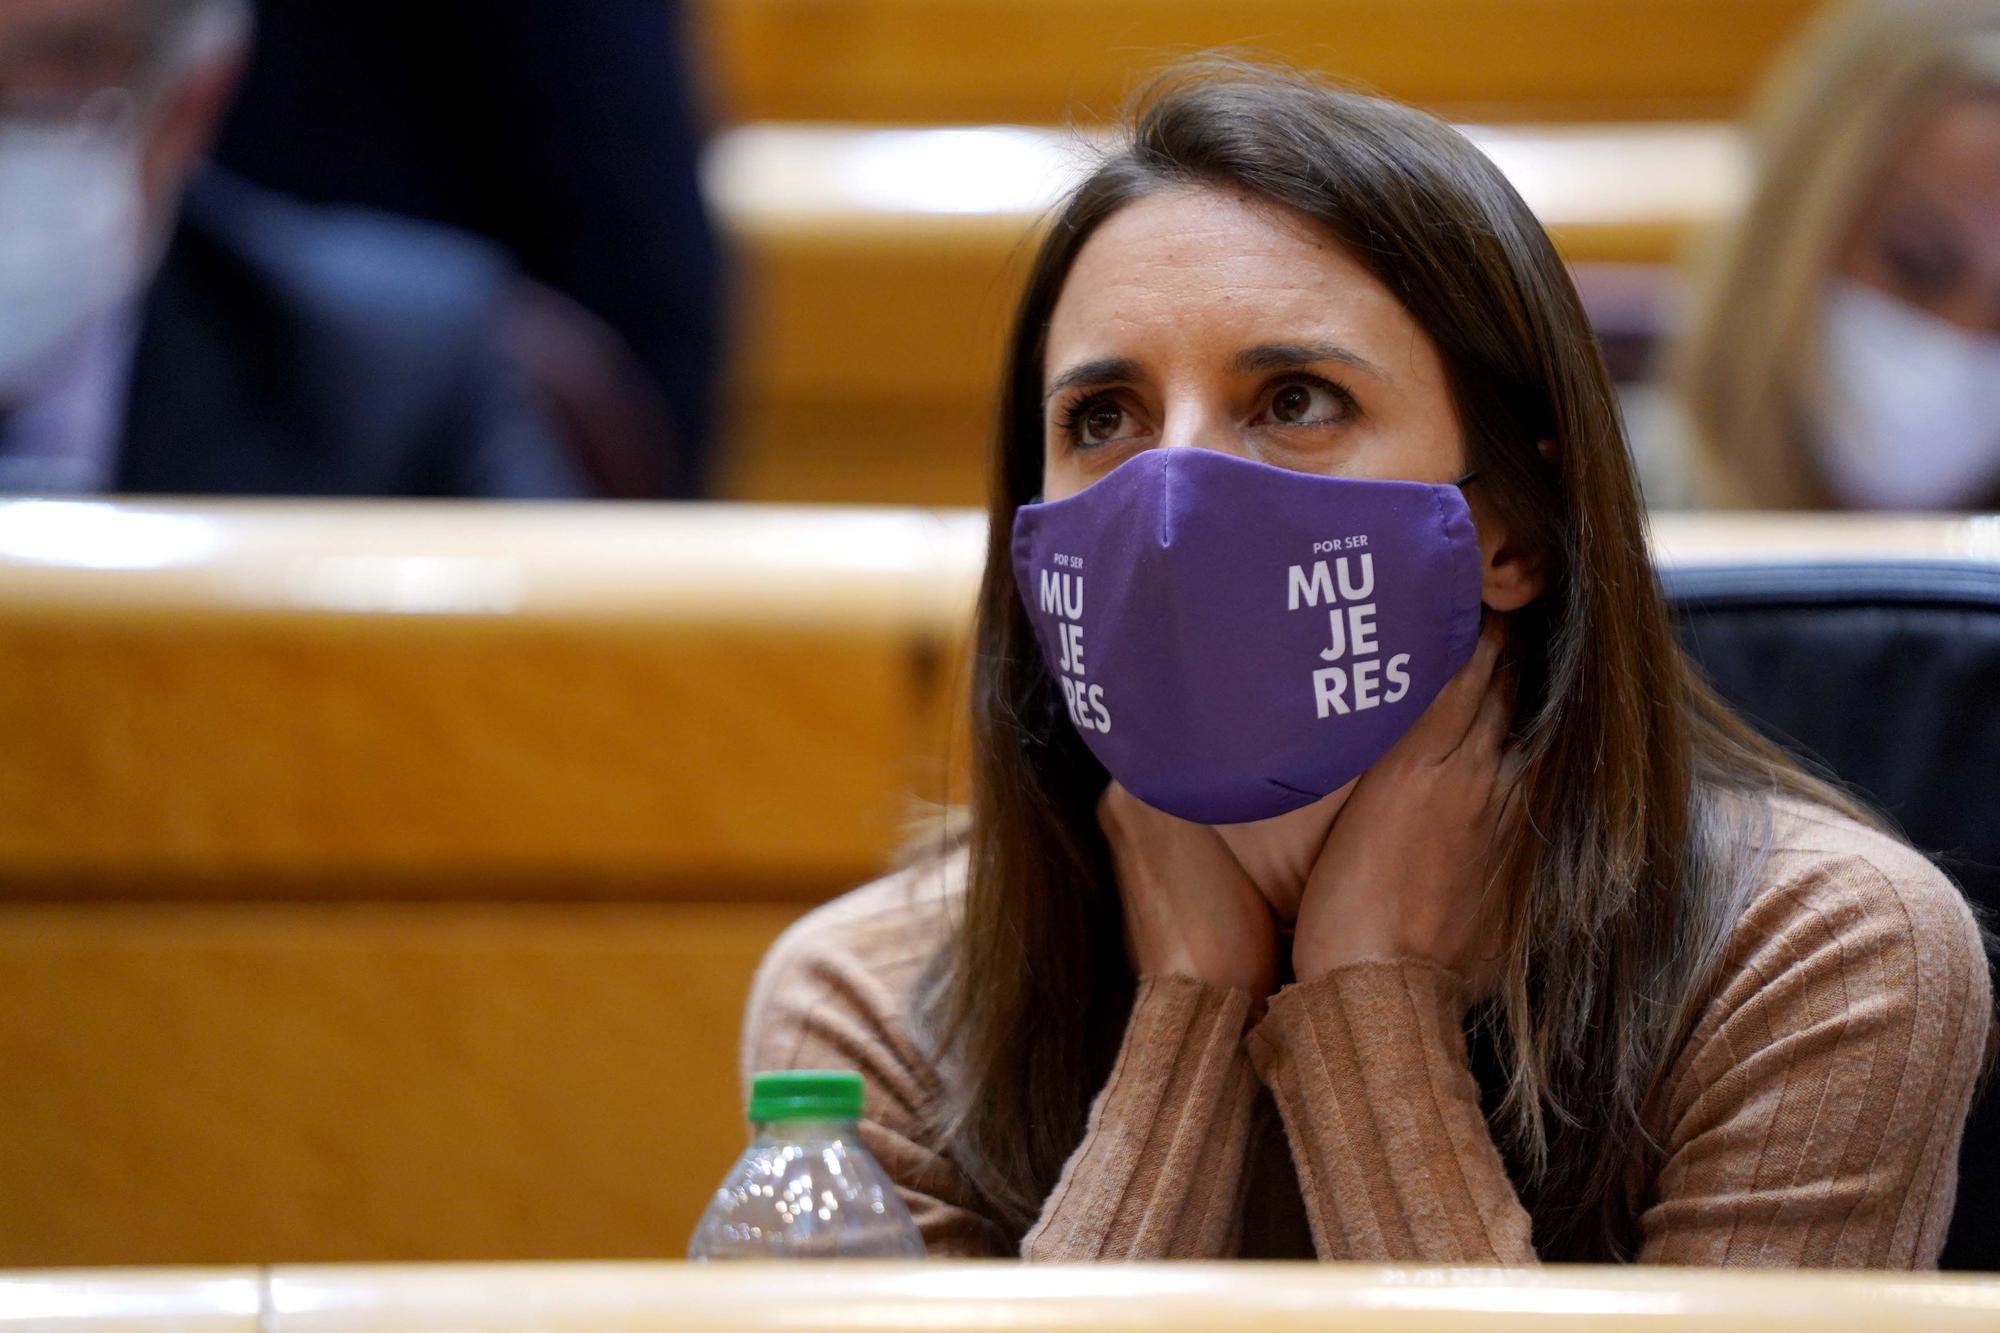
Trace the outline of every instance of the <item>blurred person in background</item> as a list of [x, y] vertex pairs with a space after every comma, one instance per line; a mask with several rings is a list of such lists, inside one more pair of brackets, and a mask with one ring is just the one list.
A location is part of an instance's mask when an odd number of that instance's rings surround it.
[[1708, 257], [1685, 338], [1669, 372], [1691, 439], [1698, 496], [1729, 507], [1982, 510], [2000, 505], [2000, 0], [1864, 0], [1829, 9], [1767, 89], [1755, 126], [1756, 182], [1745, 212]]
[[689, 498], [707, 490], [716, 376], [721, 352], [721, 254], [697, 184], [701, 133], [683, 45], [681, 6], [671, 0], [424, 0], [281, 0], [263, 4], [245, 84], [218, 142], [218, 161], [252, 180], [310, 200], [368, 205], [477, 232], [503, 245], [527, 274], [579, 303], [612, 331], [657, 404], [659, 426], [644, 439], [651, 476], [609, 488]]
[[251, 23], [242, 0], [5, 0], [0, 5], [0, 489], [20, 491], [531, 496], [576, 495], [582, 485], [546, 418], [517, 380], [492, 330], [511, 277], [504, 259], [468, 237], [385, 217], [305, 207], [203, 167], [205, 154], [239, 73]]

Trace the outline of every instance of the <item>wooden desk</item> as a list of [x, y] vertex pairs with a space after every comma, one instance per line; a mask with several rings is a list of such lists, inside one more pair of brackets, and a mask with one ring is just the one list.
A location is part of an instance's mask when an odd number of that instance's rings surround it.
[[[742, 1142], [736, 1032], [751, 970], [775, 932], [809, 906], [878, 872], [898, 841], [909, 792], [936, 793], [985, 533], [977, 513], [760, 507], [233, 503], [96, 504], [0, 501], [0, 989], [0, 1264], [665, 1256], [679, 1253], [703, 1201]], [[1655, 532], [1663, 560], [2000, 559], [2000, 522], [1749, 516], [1662, 516]]]
[[22, 896], [24, 883], [98, 896], [341, 895], [352, 880], [406, 897], [567, 897], [797, 898], [874, 871], [897, 834], [911, 789], [941, 794], [921, 770], [955, 695], [949, 658], [970, 607], [979, 518], [912, 511], [704, 507], [219, 503], [135, 505], [0, 500], [0, 781], [0, 896]]
[[266, 1274], [253, 1267], [222, 1269], [139, 1269], [0, 1271], [0, 1328], [10, 1333], [181, 1333], [260, 1333], [259, 1318], [267, 1304]]
[[775, 1328], [877, 1333], [881, 1330], [1147, 1330], [1169, 1333], [1358, 1329], [1415, 1333], [1629, 1333], [1649, 1329], [1695, 1329], [1710, 1333], [1859, 1333], [1863, 1330], [1916, 1329], [1937, 1333], [2000, 1328], [2000, 1279], [1877, 1273], [1769, 1273], [1563, 1267], [1512, 1271], [1297, 1264], [1229, 1264], [1029, 1266], [989, 1264], [723, 1266], [595, 1264], [263, 1269], [256, 1283], [236, 1273], [167, 1275], [106, 1273], [0, 1274], [0, 1329], [8, 1333], [55, 1333], [81, 1327], [226, 1333], [258, 1327], [266, 1333], [499, 1333], [683, 1330], [687, 1333], [750, 1333]]
[[[977, 504], [1006, 331], [1042, 219], [1083, 174], [1103, 141], [1092, 133], [1001, 126], [894, 130], [808, 125], [758, 125], [719, 135], [706, 162], [707, 188], [742, 257], [742, 315], [720, 464], [724, 491], [733, 499], [912, 504]], [[1574, 263], [1663, 265], [1672, 262], [1695, 233], [1733, 210], [1748, 181], [1743, 145], [1732, 125], [1713, 123], [1469, 126], [1468, 132], [1507, 174]]]
[[940, 798], [945, 723], [960, 692], [951, 658], [970, 606], [973, 517], [885, 511], [284, 503], [115, 505], [0, 500], [0, 984], [0, 1264], [677, 1254], [706, 1195], [743, 1141], [736, 1036], [751, 970], [777, 932], [808, 906], [880, 872], [918, 795]]
[[1225, 47], [1301, 65], [1452, 115], [1528, 120], [1631, 119], [1734, 115], [1778, 51], [1818, 6], [1811, 0], [1255, 0], [872, 0], [704, 0], [692, 16], [691, 33], [713, 62], [722, 113], [739, 121], [778, 120], [1053, 124], [1114, 115], [1134, 86], [1173, 54]]

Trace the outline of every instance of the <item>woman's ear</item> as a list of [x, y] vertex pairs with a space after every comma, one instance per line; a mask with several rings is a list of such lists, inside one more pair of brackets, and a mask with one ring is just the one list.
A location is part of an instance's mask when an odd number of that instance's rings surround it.
[[1478, 497], [1469, 497], [1481, 555], [1482, 601], [1488, 608], [1505, 613], [1517, 611], [1540, 597], [1545, 585], [1544, 559], [1539, 552], [1528, 550], [1514, 540], [1505, 523]]

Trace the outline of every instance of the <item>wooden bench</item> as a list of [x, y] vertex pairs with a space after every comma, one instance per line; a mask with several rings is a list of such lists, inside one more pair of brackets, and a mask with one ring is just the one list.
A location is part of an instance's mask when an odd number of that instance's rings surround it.
[[[904, 836], [909, 797], [944, 794], [949, 726], [965, 687], [958, 663], [984, 547], [977, 513], [791, 507], [224, 503], [131, 505], [0, 500], [0, 985], [0, 1265], [674, 1256], [743, 1136], [736, 1068], [738, 1023], [752, 968], [774, 934], [808, 907], [881, 871]], [[1656, 524], [1663, 559], [1797, 560], [1878, 555], [2000, 561], [2000, 531], [1989, 521], [1671, 516]]]

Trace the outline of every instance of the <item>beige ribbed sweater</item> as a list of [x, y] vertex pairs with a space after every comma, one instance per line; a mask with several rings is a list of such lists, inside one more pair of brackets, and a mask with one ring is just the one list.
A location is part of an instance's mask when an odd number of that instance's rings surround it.
[[[1955, 1196], [1957, 1150], [1988, 1033], [1991, 998], [1980, 938], [1960, 893], [1919, 854], [1836, 815], [1789, 802], [1777, 804], [1765, 875], [1735, 931], [1719, 983], [1647, 1118], [1666, 1154], [1642, 1214], [1642, 1262], [1717, 1265], [1933, 1267]], [[1536, 1262], [1529, 1223], [1484, 1118], [1460, 1028], [1464, 1005], [1453, 973], [1421, 962], [1367, 962], [1282, 989], [1253, 1027], [1250, 997], [1177, 976], [1142, 978], [1115, 1066], [1092, 1107], [1086, 1132], [1018, 1252], [1036, 1260], [1250, 1256], [1483, 1264]], [[868, 1085], [863, 1138], [901, 1187], [934, 1256], [1005, 1256], [1014, 1248], [939, 1139], [940, 1076], [907, 1022], [915, 979], [942, 937], [959, 866], [889, 877], [810, 913], [773, 946], [754, 985], [744, 1035], [744, 1069], [854, 1067]]]

